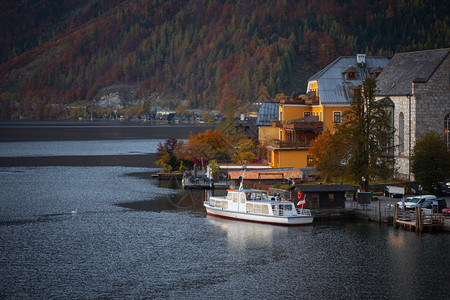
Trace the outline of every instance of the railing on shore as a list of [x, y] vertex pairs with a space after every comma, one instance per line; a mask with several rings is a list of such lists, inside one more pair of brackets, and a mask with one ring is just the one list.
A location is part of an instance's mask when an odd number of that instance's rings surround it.
[[402, 227], [408, 229], [412, 231], [421, 232], [426, 228], [430, 231], [434, 229], [440, 230], [444, 230], [444, 218], [443, 214], [439, 213], [434, 213], [430, 210], [426, 210], [416, 207], [414, 211], [404, 211], [399, 208], [398, 204], [396, 204], [394, 210], [394, 228]]
[[392, 218], [394, 215], [394, 206], [393, 204], [385, 206], [381, 206], [379, 201], [377, 201], [370, 204], [361, 204], [355, 201], [351, 200], [346, 200], [346, 207], [347, 209], [351, 209], [358, 210], [368, 215], [379, 216], [386, 218]]

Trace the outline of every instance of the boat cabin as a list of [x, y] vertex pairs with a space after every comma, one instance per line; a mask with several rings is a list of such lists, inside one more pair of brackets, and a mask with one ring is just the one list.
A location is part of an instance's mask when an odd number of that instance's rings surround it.
[[259, 190], [228, 190], [227, 197], [225, 198], [215, 197], [211, 197], [209, 201], [210, 206], [227, 210], [232, 210], [240, 212], [260, 214], [265, 214], [278, 216], [285, 215], [296, 215], [296, 210], [294, 203], [281, 201], [276, 197], [268, 194], [268, 192]]

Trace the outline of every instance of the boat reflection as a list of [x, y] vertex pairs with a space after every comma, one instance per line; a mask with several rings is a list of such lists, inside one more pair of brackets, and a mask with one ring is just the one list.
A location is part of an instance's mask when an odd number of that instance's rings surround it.
[[255, 243], [257, 245], [271, 246], [274, 242], [275, 239], [283, 239], [288, 237], [289, 231], [291, 229], [295, 230], [298, 228], [291, 228], [283, 226], [279, 226], [250, 222], [230, 220], [208, 215], [206, 219], [208, 223], [220, 228], [227, 234], [228, 242], [229, 246], [236, 249], [244, 250], [251, 247], [255, 247]]

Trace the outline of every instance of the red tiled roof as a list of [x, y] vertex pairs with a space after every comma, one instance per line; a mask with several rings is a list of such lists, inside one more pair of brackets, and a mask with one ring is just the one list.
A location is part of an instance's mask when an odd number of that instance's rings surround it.
[[[269, 169], [266, 171], [248, 171], [248, 170], [245, 172], [244, 179], [254, 179], [252, 180], [261, 179], [281, 179], [288, 178], [292, 179], [301, 178], [301, 172], [299, 171], [272, 171]], [[244, 171], [229, 171], [228, 174], [229, 178], [234, 180], [239, 179], [240, 176], [243, 176]]]

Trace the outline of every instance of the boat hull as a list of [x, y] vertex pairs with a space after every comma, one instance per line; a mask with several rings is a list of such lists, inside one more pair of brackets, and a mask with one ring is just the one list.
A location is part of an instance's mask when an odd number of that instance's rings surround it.
[[254, 222], [270, 224], [282, 225], [287, 226], [295, 226], [310, 225], [313, 221], [313, 216], [300, 215], [298, 216], [275, 216], [259, 214], [244, 213], [211, 207], [205, 204], [205, 207], [208, 215], [210, 215], [223, 218], [239, 220]]

